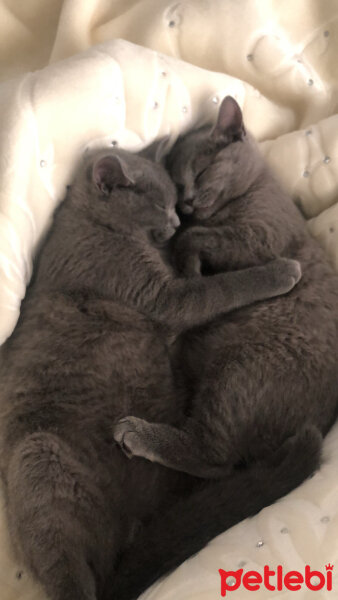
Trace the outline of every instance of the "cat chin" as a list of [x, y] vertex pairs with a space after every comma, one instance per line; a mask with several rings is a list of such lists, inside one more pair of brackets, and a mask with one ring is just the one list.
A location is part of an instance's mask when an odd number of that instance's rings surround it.
[[167, 229], [163, 230], [154, 230], [151, 232], [152, 238], [157, 247], [161, 247], [163, 246], [172, 238], [176, 231], [176, 228], [172, 227], [168, 227]]

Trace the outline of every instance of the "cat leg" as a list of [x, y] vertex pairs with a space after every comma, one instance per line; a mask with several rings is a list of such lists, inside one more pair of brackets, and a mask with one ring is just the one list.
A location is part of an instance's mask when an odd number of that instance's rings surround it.
[[126, 455], [130, 458], [134, 456], [142, 457], [153, 462], [156, 462], [174, 470], [181, 471], [194, 476], [204, 478], [217, 478], [224, 477], [232, 465], [228, 460], [220, 464], [213, 464], [211, 456], [208, 456], [208, 450], [212, 447], [203, 441], [203, 428], [198, 428], [196, 423], [189, 419], [185, 422], [184, 430], [163, 423], [152, 423], [137, 417], [128, 416], [118, 421], [114, 428], [114, 438]]
[[161, 322], [179, 332], [207, 322], [220, 315], [254, 302], [286, 293], [292, 289], [301, 277], [301, 265], [296, 261], [281, 258], [270, 262], [266, 265], [226, 273], [222, 273], [207, 277], [195, 277], [187, 279], [169, 279], [162, 284], [157, 294], [146, 302], [142, 299], [142, 310], [146, 311], [155, 321]]
[[[321, 454], [322, 436], [316, 427], [304, 426], [296, 435], [288, 439], [280, 449], [263, 462], [254, 464], [250, 468], [232, 472], [223, 480], [205, 482], [187, 498], [182, 498], [165, 512], [156, 514], [150, 523], [143, 528], [131, 547], [123, 554], [114, 574], [114, 579], [105, 596], [105, 600], [135, 600], [148, 587], [160, 577], [177, 567], [185, 560], [200, 550], [213, 538], [244, 519], [254, 515], [298, 486], [319, 467]], [[215, 565], [216, 572], [220, 565]]]
[[179, 234], [175, 241], [173, 249], [173, 262], [177, 270], [177, 272], [186, 277], [190, 277], [201, 274], [201, 253], [206, 243], [211, 250], [217, 243], [213, 235], [208, 234], [208, 229], [201, 227], [190, 227]]
[[206, 271], [211, 273], [253, 267], [264, 264], [276, 258], [282, 254], [284, 249], [272, 230], [267, 236], [260, 226], [255, 233], [250, 223], [235, 228], [226, 226], [218, 227], [211, 227], [191, 226], [178, 236], [173, 250], [174, 262], [179, 272], [188, 277]]
[[8, 515], [11, 534], [23, 561], [34, 575], [42, 584], [51, 600], [96, 600], [96, 584], [90, 562], [96, 551], [90, 530], [95, 530], [95, 521], [101, 500], [93, 482], [93, 474], [72, 456], [72, 450], [56, 435], [41, 432], [28, 436], [15, 448], [9, 466], [7, 482]]
[[[173, 261], [178, 272], [186, 277], [192, 277], [201, 274], [202, 268], [202, 257], [207, 253], [211, 253], [217, 256], [220, 254], [220, 246], [223, 242], [222, 238], [219, 234], [217, 230], [212, 230], [208, 228], [197, 226], [191, 226], [180, 234], [176, 239], [173, 250]], [[223, 269], [224, 271], [231, 269]]]

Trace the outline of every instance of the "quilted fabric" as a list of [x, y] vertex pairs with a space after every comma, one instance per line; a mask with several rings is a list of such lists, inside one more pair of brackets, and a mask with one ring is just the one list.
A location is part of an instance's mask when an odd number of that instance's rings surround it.
[[[165, 0], [45, 0], [0, 0], [0, 344], [12, 333], [32, 268], [32, 257], [50, 223], [52, 213], [70, 181], [75, 163], [89, 147], [116, 144], [135, 150], [164, 134], [170, 134], [172, 144], [181, 131], [214, 118], [220, 101], [227, 93], [236, 97], [243, 109], [246, 124], [261, 142], [262, 150], [308, 220], [310, 230], [325, 248], [338, 269], [338, 141], [337, 89], [338, 9], [336, 0], [203, 0], [172, 2]], [[215, 539], [209, 546], [143, 595], [149, 600], [209, 600], [220, 596], [219, 568], [230, 570], [239, 568], [261, 570], [264, 565], [284, 564], [286, 570], [303, 570], [306, 563], [322, 571], [327, 562], [334, 563], [338, 553], [338, 483], [338, 427], [327, 436], [324, 465], [317, 475], [280, 502]], [[2, 600], [45, 600], [45, 595], [14, 560], [3, 514], [0, 510], [0, 595]], [[233, 593], [238, 600], [252, 596], [242, 588]], [[293, 593], [300, 599], [313, 594], [305, 589]], [[275, 591], [272, 598], [287, 598], [288, 591]], [[261, 588], [259, 598], [269, 598], [269, 592]], [[326, 598], [324, 591], [315, 593], [317, 598]]]

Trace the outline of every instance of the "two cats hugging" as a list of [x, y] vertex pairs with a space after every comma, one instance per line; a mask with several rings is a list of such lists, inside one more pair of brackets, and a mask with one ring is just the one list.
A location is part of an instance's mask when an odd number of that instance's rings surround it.
[[[158, 144], [137, 155], [117, 148], [96, 153], [82, 160], [72, 185], [55, 213], [53, 224], [40, 252], [15, 331], [1, 349], [0, 376], [0, 462], [10, 534], [18, 558], [41, 584], [50, 600], [132, 600], [158, 578], [201, 549], [213, 537], [285, 495], [312, 474], [320, 466], [322, 440], [336, 418], [338, 379], [338, 278], [316, 241], [309, 236], [302, 216], [271, 173], [243, 122], [241, 109], [232, 97], [223, 99], [215, 126], [193, 130], [177, 141], [163, 165], [156, 161]], [[177, 202], [183, 224], [176, 213]]]

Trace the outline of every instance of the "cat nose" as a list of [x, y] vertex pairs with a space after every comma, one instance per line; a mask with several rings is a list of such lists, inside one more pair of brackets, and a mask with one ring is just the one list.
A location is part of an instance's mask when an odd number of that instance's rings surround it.
[[170, 216], [170, 222], [171, 226], [175, 228], [176, 229], [178, 228], [180, 224], [180, 220], [176, 212], [174, 211]]

